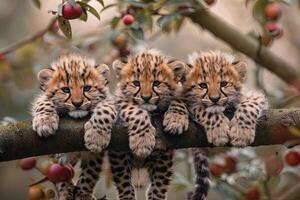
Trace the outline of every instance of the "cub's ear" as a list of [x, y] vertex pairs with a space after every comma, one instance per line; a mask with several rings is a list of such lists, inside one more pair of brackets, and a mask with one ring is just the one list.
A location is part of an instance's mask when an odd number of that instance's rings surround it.
[[122, 68], [127, 64], [119, 60], [115, 60], [112, 64], [113, 69], [116, 71], [117, 76], [119, 76], [122, 69]]
[[39, 82], [40, 86], [41, 89], [44, 90], [48, 87], [47, 86], [51, 80], [53, 76], [54, 71], [52, 69], [46, 68], [48, 69], [44, 69], [40, 70], [38, 74], [37, 73], [37, 78]]
[[100, 65], [96, 65], [95, 67], [98, 72], [99, 73], [103, 75], [106, 79], [108, 79], [110, 74], [110, 70], [108, 66], [105, 64], [98, 64]]
[[233, 68], [238, 72], [240, 79], [243, 82], [245, 82], [247, 73], [247, 66], [246, 62], [242, 61], [234, 61], [232, 64]]
[[169, 60], [168, 65], [172, 70], [176, 81], [179, 82], [184, 82], [186, 80], [186, 76], [189, 71], [189, 69], [190, 69], [186, 63], [175, 59], [171, 60]]

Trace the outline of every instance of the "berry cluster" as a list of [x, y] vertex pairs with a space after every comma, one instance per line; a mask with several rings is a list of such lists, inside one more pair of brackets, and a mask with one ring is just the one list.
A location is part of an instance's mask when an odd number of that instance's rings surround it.
[[74, 171], [73, 166], [69, 164], [63, 165], [58, 164], [58, 163], [46, 161], [38, 162], [38, 160], [34, 157], [28, 157], [30, 158], [25, 158], [20, 160], [19, 163], [20, 168], [26, 171], [30, 170], [35, 169], [42, 173], [45, 176], [41, 180], [34, 183], [29, 186], [28, 193], [28, 199], [31, 200], [49, 200], [55, 198], [55, 193], [53, 189], [43, 187], [41, 184], [42, 183], [46, 181], [49, 181], [53, 183], [66, 182], [67, 182], [71, 181], [74, 176]]

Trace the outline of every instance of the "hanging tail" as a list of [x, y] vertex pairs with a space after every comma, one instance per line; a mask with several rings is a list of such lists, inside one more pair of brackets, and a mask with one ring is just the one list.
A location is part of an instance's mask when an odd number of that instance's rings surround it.
[[200, 149], [193, 148], [192, 151], [196, 176], [195, 187], [195, 191], [193, 192], [188, 193], [188, 200], [206, 200], [206, 199], [210, 185], [210, 179], [208, 162], [207, 158]]

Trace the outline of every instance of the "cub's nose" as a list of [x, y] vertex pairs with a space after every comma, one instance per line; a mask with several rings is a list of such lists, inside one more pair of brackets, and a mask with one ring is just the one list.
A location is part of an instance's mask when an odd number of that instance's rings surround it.
[[142, 96], [142, 100], [143, 98], [144, 102], [148, 103], [146, 102], [150, 102], [148, 101], [150, 100], [152, 96], [151, 95], [149, 96]]
[[220, 99], [220, 97], [218, 96], [212, 96], [214, 97], [209, 97], [209, 98], [213, 103], [217, 103]]
[[83, 101], [72, 101], [72, 104], [77, 108], [79, 108], [83, 103]]

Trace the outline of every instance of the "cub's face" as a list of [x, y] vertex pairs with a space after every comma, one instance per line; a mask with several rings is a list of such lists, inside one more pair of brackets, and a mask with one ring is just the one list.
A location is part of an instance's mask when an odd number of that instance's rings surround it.
[[80, 118], [85, 116], [95, 107], [98, 102], [106, 98], [108, 94], [107, 82], [107, 75], [110, 69], [105, 65], [95, 66], [94, 61], [83, 58], [78, 55], [71, 54], [60, 57], [58, 61], [52, 64], [51, 69], [43, 69], [38, 73], [38, 77], [41, 89], [45, 92], [47, 96], [54, 104], [58, 110], [66, 111], [68, 115], [74, 118]]
[[167, 106], [167, 104], [175, 95], [179, 88], [178, 80], [180, 76], [181, 68], [184, 67], [182, 62], [176, 61], [168, 62], [166, 58], [153, 50], [143, 52], [129, 58], [128, 63], [124, 63], [118, 60], [113, 63], [113, 68], [117, 71], [119, 79], [118, 86], [119, 90], [123, 96], [132, 101], [144, 109], [150, 111], [157, 109], [158, 106]]
[[200, 56], [197, 54], [193, 54], [190, 58], [190, 69], [187, 75], [186, 80], [184, 84], [184, 95], [187, 100], [193, 103], [201, 103], [205, 107], [207, 111], [216, 112], [222, 112], [228, 104], [235, 104], [239, 101], [242, 85], [244, 81], [246, 72], [245, 64], [241, 62], [233, 62], [233, 56], [218, 52], [209, 52], [203, 54]]

